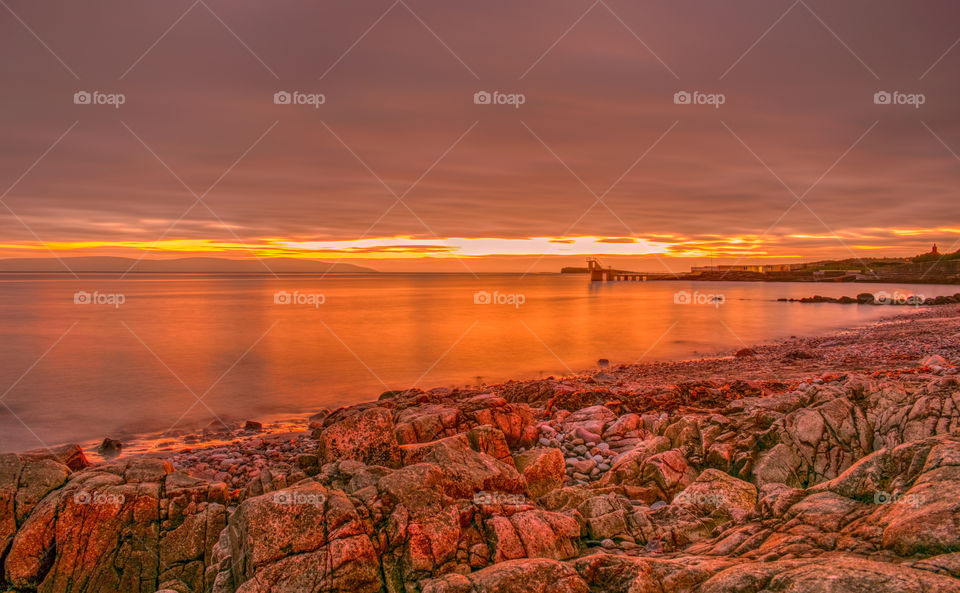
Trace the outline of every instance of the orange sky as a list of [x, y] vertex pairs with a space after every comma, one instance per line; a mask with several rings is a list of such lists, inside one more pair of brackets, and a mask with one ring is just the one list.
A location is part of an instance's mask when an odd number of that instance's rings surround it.
[[[383, 270], [478, 270], [552, 271], [596, 255], [649, 271], [680, 270], [708, 261], [799, 260], [917, 254], [936, 242], [945, 251], [960, 248], [957, 189], [960, 184], [958, 5], [951, 0], [911, 1], [746, 0], [736, 3], [541, 0], [468, 4], [428, 0], [309, 4], [285, 0], [259, 5], [226, 1], [145, 3], [105, 0], [94, 9], [77, 3], [11, 0], [0, 28], [0, 64], [5, 106], [0, 112], [0, 257], [107, 255], [162, 257], [205, 255], [361, 260]], [[77, 91], [123, 94], [122, 106], [74, 104]], [[324, 95], [320, 106], [275, 104], [277, 91]], [[723, 105], [675, 103], [676, 93], [723, 94]], [[476, 104], [477, 92], [524, 95], [522, 104]], [[924, 96], [922, 105], [875, 103], [877, 92]]]

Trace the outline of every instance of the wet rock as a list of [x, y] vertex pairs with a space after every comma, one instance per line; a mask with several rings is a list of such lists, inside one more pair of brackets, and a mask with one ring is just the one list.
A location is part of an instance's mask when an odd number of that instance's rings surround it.
[[97, 452], [105, 459], [112, 459], [121, 454], [123, 445], [121, 441], [107, 437], [103, 441], [97, 448]]

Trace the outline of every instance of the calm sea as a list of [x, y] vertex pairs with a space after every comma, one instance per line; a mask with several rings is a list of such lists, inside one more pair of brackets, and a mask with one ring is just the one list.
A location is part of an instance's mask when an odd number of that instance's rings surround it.
[[110, 275], [3, 275], [0, 283], [0, 450], [20, 450], [58, 444], [198, 429], [218, 416], [228, 422], [307, 414], [321, 408], [372, 399], [388, 389], [461, 385], [561, 374], [594, 367], [600, 357], [615, 364], [710, 355], [769, 340], [867, 323], [904, 308], [780, 303], [775, 299], [819, 294], [838, 296], [865, 291], [933, 296], [958, 292], [955, 286], [663, 282], [592, 284], [580, 275], [401, 275], [257, 276], [143, 275], [122, 280]]

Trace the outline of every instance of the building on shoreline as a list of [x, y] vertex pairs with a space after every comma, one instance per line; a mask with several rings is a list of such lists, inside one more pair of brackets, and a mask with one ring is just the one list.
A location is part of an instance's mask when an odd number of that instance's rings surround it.
[[807, 264], [762, 264], [738, 265], [691, 266], [691, 273], [694, 274], [706, 272], [752, 272], [759, 273], [782, 272], [789, 272], [799, 270], [807, 267]]

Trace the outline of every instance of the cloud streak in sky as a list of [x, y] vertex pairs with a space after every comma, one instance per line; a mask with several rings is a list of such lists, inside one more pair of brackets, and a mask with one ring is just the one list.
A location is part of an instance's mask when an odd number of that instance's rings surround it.
[[[103, 253], [213, 251], [240, 258], [250, 252], [416, 260], [428, 267], [451, 255], [492, 258], [509, 268], [509, 258], [522, 255], [650, 257], [847, 257], [860, 250], [902, 255], [956, 242], [956, 188], [960, 179], [959, 48], [952, 50], [960, 8], [953, 2], [783, 1], [635, 3], [566, 1], [455, 3], [424, 0], [340, 3], [190, 1], [155, 3], [108, 1], [95, 4], [9, 0], [14, 17], [0, 20], [0, 49], [7, 57], [0, 66], [4, 92], [0, 177], [2, 254], [47, 253], [46, 249]], [[124, 94], [123, 106], [73, 104], [77, 91]], [[274, 104], [277, 91], [324, 94], [322, 106]], [[474, 103], [477, 92], [524, 95], [522, 106]], [[876, 92], [924, 95], [923, 105], [874, 103]], [[724, 95], [723, 105], [675, 103], [675, 94]], [[553, 257], [543, 260], [542, 269], [556, 269]]]

